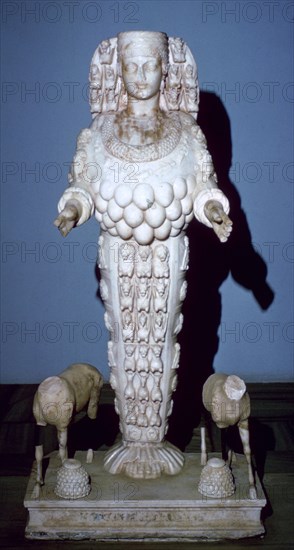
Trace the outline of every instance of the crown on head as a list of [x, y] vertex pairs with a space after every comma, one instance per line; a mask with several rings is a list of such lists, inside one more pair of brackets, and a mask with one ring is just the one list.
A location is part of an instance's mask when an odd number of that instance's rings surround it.
[[132, 31], [130, 32], [122, 32], [118, 34], [117, 51], [118, 49], [118, 60], [120, 61], [122, 56], [126, 57], [131, 57], [140, 55], [145, 56], [160, 57], [164, 64], [168, 64], [168, 38], [166, 34], [162, 32], [142, 31]]

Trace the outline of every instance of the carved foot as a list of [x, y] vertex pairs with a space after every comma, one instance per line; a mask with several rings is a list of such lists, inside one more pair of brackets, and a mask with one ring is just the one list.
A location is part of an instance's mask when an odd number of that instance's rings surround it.
[[142, 479], [154, 479], [160, 477], [162, 473], [170, 475], [174, 475], [180, 472], [184, 463], [184, 457], [180, 450], [166, 441], [158, 444], [142, 443], [130, 443], [122, 442], [115, 446], [106, 453], [104, 464], [105, 468], [109, 473], [116, 474], [124, 473], [131, 478]]

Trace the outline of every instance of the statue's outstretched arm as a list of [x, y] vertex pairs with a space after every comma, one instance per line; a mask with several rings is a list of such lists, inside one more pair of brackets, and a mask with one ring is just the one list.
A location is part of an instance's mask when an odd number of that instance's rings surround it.
[[59, 214], [54, 223], [59, 229], [62, 235], [66, 236], [75, 225], [80, 225], [89, 219], [94, 211], [94, 203], [91, 191], [91, 184], [97, 172], [94, 165], [93, 158], [94, 160], [92, 133], [92, 129], [85, 129], [79, 134], [77, 142], [77, 149], [71, 167], [69, 175], [69, 180], [70, 186], [66, 189], [58, 203], [58, 208]]
[[196, 192], [194, 195], [194, 213], [196, 218], [202, 223], [213, 229], [221, 242], [226, 242], [232, 230], [232, 222], [228, 215], [230, 208], [229, 201], [222, 191], [218, 188], [217, 181], [217, 177], [213, 165], [211, 157], [206, 146], [206, 140], [200, 130], [198, 145], [199, 149], [196, 153], [197, 157], [197, 163], [199, 170], [196, 176], [197, 184]]

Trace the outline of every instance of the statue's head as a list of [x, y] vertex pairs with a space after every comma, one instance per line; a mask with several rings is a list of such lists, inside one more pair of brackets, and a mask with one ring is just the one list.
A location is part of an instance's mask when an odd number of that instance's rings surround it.
[[[134, 100], [138, 101], [151, 98], [159, 99], [159, 107], [161, 111], [167, 112], [180, 110], [192, 114], [195, 120], [198, 112], [199, 92], [196, 63], [188, 45], [179, 37], [168, 37], [164, 32], [142, 31], [129, 31], [120, 33], [115, 37], [102, 41], [95, 50], [91, 63], [90, 78], [90, 97], [91, 111], [94, 117], [98, 113], [112, 111], [120, 112], [125, 110], [128, 105], [129, 99], [134, 105]], [[104, 97], [109, 87], [115, 90], [114, 97]], [[195, 88], [196, 92], [188, 92], [188, 88]]]
[[135, 99], [148, 99], [154, 96], [159, 92], [163, 79], [167, 73], [168, 67], [168, 38], [165, 33], [144, 31], [127, 32], [119, 33], [117, 46], [118, 52], [118, 59], [119, 69], [124, 85], [129, 96]]

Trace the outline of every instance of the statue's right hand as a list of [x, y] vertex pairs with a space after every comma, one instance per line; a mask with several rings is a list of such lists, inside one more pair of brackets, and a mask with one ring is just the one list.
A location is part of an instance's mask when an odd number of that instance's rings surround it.
[[55, 219], [54, 224], [59, 230], [64, 238], [77, 223], [80, 217], [80, 213], [77, 205], [72, 202], [67, 202], [64, 209], [60, 212], [59, 216]]

